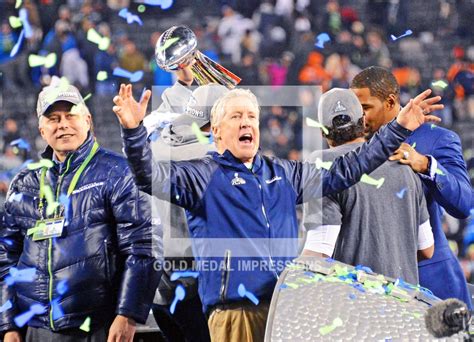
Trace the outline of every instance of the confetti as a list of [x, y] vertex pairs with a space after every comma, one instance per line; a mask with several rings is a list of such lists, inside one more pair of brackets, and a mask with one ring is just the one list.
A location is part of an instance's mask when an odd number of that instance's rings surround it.
[[317, 158], [315, 163], [318, 170], [322, 168], [328, 170], [330, 169], [333, 163], [330, 161], [324, 162], [319, 158]]
[[106, 37], [102, 37], [94, 28], [90, 28], [87, 33], [87, 40], [91, 41], [92, 43], [97, 44], [99, 49], [103, 51], [107, 50], [110, 45], [110, 38]]
[[165, 50], [173, 44], [178, 41], [179, 41], [180, 38], [176, 37], [172, 38], [171, 38], [165, 41], [163, 45], [156, 51], [159, 52], [160, 52]]
[[315, 120], [312, 119], [308, 117], [306, 119], [306, 124], [310, 127], [319, 128], [327, 135], [329, 132], [327, 128], [326, 127]]
[[96, 77], [98, 81], [103, 81], [107, 79], [108, 77], [108, 75], [106, 71], [100, 71], [97, 73], [97, 77]]
[[431, 129], [437, 128], [437, 125], [433, 124], [431, 124]]
[[119, 11], [118, 15], [126, 20], [128, 24], [131, 24], [135, 22], [139, 24], [141, 26], [143, 26], [143, 23], [141, 19], [136, 15], [130, 12], [129, 12], [127, 8], [124, 8]]
[[416, 143], [415, 141], [411, 146], [414, 150], [415, 149], [417, 144]]
[[13, 140], [10, 144], [10, 146], [16, 146], [21, 149], [23, 149], [29, 151], [31, 150], [31, 147], [29, 143], [25, 140], [21, 138], [19, 139]]
[[91, 318], [89, 317], [87, 317], [83, 323], [81, 325], [79, 329], [83, 331], [88, 332], [90, 331]]
[[59, 94], [64, 91], [67, 91], [70, 84], [66, 77], [61, 77], [61, 79], [59, 79], [59, 83], [57, 83], [58, 78], [53, 78], [55, 81], [54, 86], [52, 82], [50, 86], [51, 87], [53, 88], [46, 97], [45, 100], [48, 104], [54, 103]]
[[137, 82], [141, 80], [144, 74], [144, 72], [140, 70], [140, 71], [133, 72], [133, 73], [129, 71], [119, 67], [116, 67], [113, 71], [113, 75], [115, 76], [127, 78], [133, 83]]
[[0, 240], [1, 241], [2, 241], [8, 245], [11, 246], [13, 245], [13, 241], [9, 239], [5, 238], [1, 239]]
[[24, 8], [23, 8], [19, 10], [19, 19], [21, 20], [23, 27], [25, 31], [25, 37], [29, 39], [30, 38], [33, 36], [33, 30], [28, 20], [28, 11]]
[[185, 298], [185, 289], [182, 285], [178, 285], [175, 290], [175, 296], [172, 303], [171, 304], [170, 309], [170, 313], [173, 314], [174, 314], [176, 307], [177, 303]]
[[32, 304], [29, 310], [19, 315], [14, 318], [14, 321], [17, 326], [21, 328], [22, 327], [35, 315], [37, 315], [42, 314], [46, 312], [46, 307], [45, 307], [40, 304]]
[[173, 272], [170, 277], [171, 282], [172, 281], [175, 281], [180, 278], [185, 277], [189, 277], [198, 278], [199, 274], [198, 272], [188, 271], [183, 271], [181, 272]]
[[192, 132], [195, 134], [197, 138], [199, 143], [205, 145], [205, 144], [209, 144], [209, 138], [208, 138], [204, 135], [196, 122], [193, 122], [191, 126]]
[[391, 37], [392, 41], [395, 41], [402, 38], [410, 35], [413, 34], [412, 30], [409, 29], [405, 31], [405, 33], [397, 37], [392, 34]]
[[398, 198], [403, 199], [404, 196], [406, 191], [407, 191], [407, 188], [404, 188], [402, 189], [398, 192], [396, 194]]
[[70, 216], [71, 207], [70, 203], [71, 204], [69, 196], [66, 194], [61, 194], [59, 198], [59, 202], [64, 208], [65, 225], [67, 227]]
[[173, 4], [173, 0], [143, 0], [142, 4], [153, 6], [160, 6], [162, 10], [166, 10], [170, 8]]
[[56, 287], [56, 291], [57, 291], [59, 295], [62, 295], [66, 293], [68, 289], [67, 282], [67, 280], [66, 279], [59, 281]]
[[324, 326], [320, 328], [319, 329], [319, 333], [324, 336], [330, 333], [336, 329], [336, 328], [344, 326], [343, 325], [343, 321], [338, 317], [333, 320], [332, 324]]
[[286, 283], [287, 286], [293, 289], [295, 289], [299, 288], [299, 285], [292, 283], [288, 282], [290, 283]]
[[9, 22], [10, 26], [14, 29], [16, 29], [22, 26], [23, 25], [21, 19], [19, 17], [11, 16], [9, 18]]
[[16, 0], [15, 7], [15, 9], [17, 9], [21, 6], [22, 2], [22, 0]]
[[259, 301], [257, 297], [252, 293], [246, 290], [245, 286], [241, 283], [238, 287], [238, 293], [241, 297], [245, 297], [249, 299], [253, 304], [258, 305], [259, 303]]
[[326, 33], [320, 33], [316, 38], [315, 48], [316, 47], [323, 49], [324, 48], [324, 44], [330, 41], [331, 40], [328, 34]]
[[8, 199], [8, 202], [11, 203], [15, 201], [16, 202], [20, 202], [22, 200], [23, 196], [23, 194], [21, 193], [13, 193], [13, 195], [12, 193]]
[[354, 300], [358, 297], [357, 296], [353, 294], [349, 294], [349, 299]]
[[44, 66], [49, 69], [55, 65], [57, 61], [57, 57], [55, 53], [51, 53], [46, 56], [46, 57], [33, 54], [29, 55], [28, 60], [30, 68], [31, 67]]
[[439, 81], [434, 81], [431, 83], [432, 87], [434, 87], [444, 89], [447, 87], [448, 87], [448, 83], [446, 83], [446, 82], [442, 80], [437, 80]]
[[48, 168], [48, 169], [54, 166], [54, 164], [51, 160], [47, 159], [41, 159], [39, 162], [35, 163], [30, 163], [26, 166], [29, 170], [33, 170], [41, 168]]
[[17, 282], [31, 282], [35, 280], [36, 278], [36, 268], [30, 268], [20, 269], [20, 270], [15, 267], [11, 267], [9, 271], [9, 275], [5, 278], [5, 283], [9, 286], [10, 286]]
[[441, 175], [441, 176], [445, 176], [444, 172], [440, 169], [438, 167], [435, 171], [435, 173]]
[[59, 302], [59, 298], [56, 298], [51, 301], [52, 312], [52, 316], [53, 320], [56, 320], [64, 316], [64, 313]]
[[360, 182], [362, 182], [367, 184], [376, 186], [377, 190], [378, 189], [382, 186], [384, 182], [384, 178], [383, 177], [377, 180], [371, 177], [366, 174], [363, 174], [360, 180]]
[[8, 300], [1, 306], [0, 307], [0, 313], [4, 312], [12, 308], [13, 306], [11, 301], [9, 300]]
[[137, 9], [139, 13], [144, 13], [146, 9], [146, 6], [142, 5], [139, 5]]

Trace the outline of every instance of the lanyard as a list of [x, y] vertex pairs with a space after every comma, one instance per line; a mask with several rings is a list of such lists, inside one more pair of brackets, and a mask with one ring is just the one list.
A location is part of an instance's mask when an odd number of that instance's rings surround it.
[[[69, 197], [75, 189], [75, 188], [82, 173], [93, 157], [99, 148], [99, 144], [95, 140], [93, 146], [86, 159], [82, 163], [78, 170], [74, 175], [68, 188], [67, 195]], [[45, 182], [46, 168], [41, 169], [40, 184], [40, 198], [39, 209], [42, 214], [43, 211], [43, 201], [45, 197]], [[66, 173], [69, 166], [69, 159], [68, 161], [68, 166], [65, 172]], [[57, 185], [60, 186], [60, 184]], [[55, 199], [58, 200], [58, 198]]]

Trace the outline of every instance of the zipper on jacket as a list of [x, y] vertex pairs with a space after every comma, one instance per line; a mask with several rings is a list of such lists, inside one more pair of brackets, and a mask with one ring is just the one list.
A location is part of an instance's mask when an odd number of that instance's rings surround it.
[[107, 239], [104, 239], [104, 243], [105, 257], [105, 263], [106, 277], [108, 282], [110, 283], [111, 281], [111, 279], [109, 267], [109, 256], [108, 252]]
[[231, 255], [231, 251], [227, 249], [225, 252], [224, 261], [224, 268], [222, 272], [222, 276], [220, 292], [220, 299], [223, 304], [225, 301], [230, 275], [230, 267]]
[[[55, 328], [54, 326], [53, 315], [53, 308], [51, 304], [53, 299], [53, 285], [52, 262], [52, 252], [53, 242], [52, 238], [49, 238], [48, 255], [48, 262], [49, 284], [49, 296], [50, 308], [49, 312], [50, 326], [53, 332]], [[70, 164], [71, 157], [69, 157], [67, 161], [66, 168], [63, 173], [61, 173], [58, 179], [56, 191], [56, 200], [58, 200], [60, 190], [64, 176], [67, 172], [69, 168]]]
[[[256, 178], [261, 195], [262, 207], [262, 212], [265, 219], [266, 224], [268, 229], [270, 229], [270, 225], [268, 217], [266, 213], [265, 208], [263, 202], [263, 194], [262, 187], [260, 183], [256, 174], [252, 172]], [[277, 273], [275, 268], [275, 264], [272, 258], [270, 247], [269, 250], [269, 256], [268, 258], [274, 274], [277, 280], [278, 279], [279, 279], [278, 273]], [[269, 242], [271, 238], [269, 235]], [[270, 235], [270, 230], [269, 233]]]

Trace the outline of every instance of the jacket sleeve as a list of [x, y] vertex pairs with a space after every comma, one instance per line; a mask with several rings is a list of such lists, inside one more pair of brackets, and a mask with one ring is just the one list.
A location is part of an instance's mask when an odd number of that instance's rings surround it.
[[17, 209], [19, 202], [15, 201], [8, 202], [9, 196], [15, 193], [15, 184], [16, 180], [13, 181], [5, 203], [3, 220], [3, 224], [0, 230], [0, 280], [1, 292], [0, 305], [4, 305], [9, 299], [12, 304], [12, 308], [4, 311], [0, 314], [0, 331], [3, 332], [10, 330], [18, 329], [14, 323], [13, 318], [19, 313], [16, 304], [16, 294], [14, 286], [9, 286], [4, 282], [9, 273], [9, 269], [17, 265], [23, 248], [23, 241], [24, 237], [21, 231], [21, 226], [16, 220], [21, 218], [18, 214]]
[[197, 205], [202, 197], [212, 175], [212, 166], [201, 159], [197, 159], [188, 161], [160, 161], [154, 160], [151, 149], [146, 130], [142, 124], [134, 129], [122, 129], [122, 135], [124, 146], [124, 151], [134, 176], [135, 182], [140, 190], [166, 201], [170, 202], [186, 209], [191, 209]]
[[357, 149], [335, 159], [332, 164], [331, 168], [327, 170], [323, 168], [318, 169], [314, 163], [309, 163], [293, 162], [291, 166], [285, 168], [287, 176], [296, 191], [297, 197], [297, 204], [303, 203], [311, 199], [325, 196], [339, 192], [351, 186], [359, 181], [363, 174], [368, 174], [385, 162], [388, 158], [412, 132], [404, 128], [394, 120], [383, 127], [367, 142]]
[[432, 156], [436, 159], [438, 170], [432, 180], [425, 177], [421, 178], [423, 183], [429, 190], [434, 199], [451, 215], [460, 219], [467, 218], [470, 214], [472, 190], [465, 162], [463, 158], [461, 143], [458, 135], [450, 131], [443, 131], [443, 134], [439, 136], [436, 140], [432, 150]]
[[[131, 318], [140, 323], [145, 323], [151, 306], [155, 291], [158, 285], [161, 275], [160, 263], [163, 255], [162, 236], [161, 226], [152, 231], [152, 218], [150, 198], [144, 193], [139, 191], [134, 183], [130, 169], [126, 167], [119, 177], [110, 177], [111, 190], [110, 201], [116, 226], [117, 242], [122, 261], [124, 259], [123, 272], [119, 292], [116, 313]], [[156, 235], [154, 240], [159, 242], [152, 245], [152, 235]]]

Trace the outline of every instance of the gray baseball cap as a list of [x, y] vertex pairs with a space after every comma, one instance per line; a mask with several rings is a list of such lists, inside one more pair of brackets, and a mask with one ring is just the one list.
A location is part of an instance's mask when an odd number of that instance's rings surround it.
[[344, 115], [348, 116], [351, 120], [346, 124], [357, 123], [359, 119], [363, 117], [363, 109], [357, 97], [354, 92], [348, 89], [334, 88], [321, 95], [318, 107], [318, 119], [321, 124], [329, 128], [341, 128], [345, 126], [334, 127], [333, 119], [339, 116]]
[[36, 111], [37, 111], [38, 118], [42, 115], [44, 115], [50, 106], [57, 102], [62, 101], [70, 102], [75, 105], [83, 104], [85, 107], [85, 103], [79, 91], [76, 87], [72, 85], [67, 85], [61, 86], [58, 84], [45, 87], [38, 95], [37, 107]]
[[206, 125], [210, 122], [211, 110], [213, 105], [218, 99], [229, 91], [226, 87], [219, 84], [213, 84], [215, 83], [201, 86], [197, 88], [193, 91], [185, 109], [185, 112], [174, 120], [173, 119], [172, 125], [176, 126], [187, 125], [192, 125], [193, 122], [196, 122], [200, 128]]

